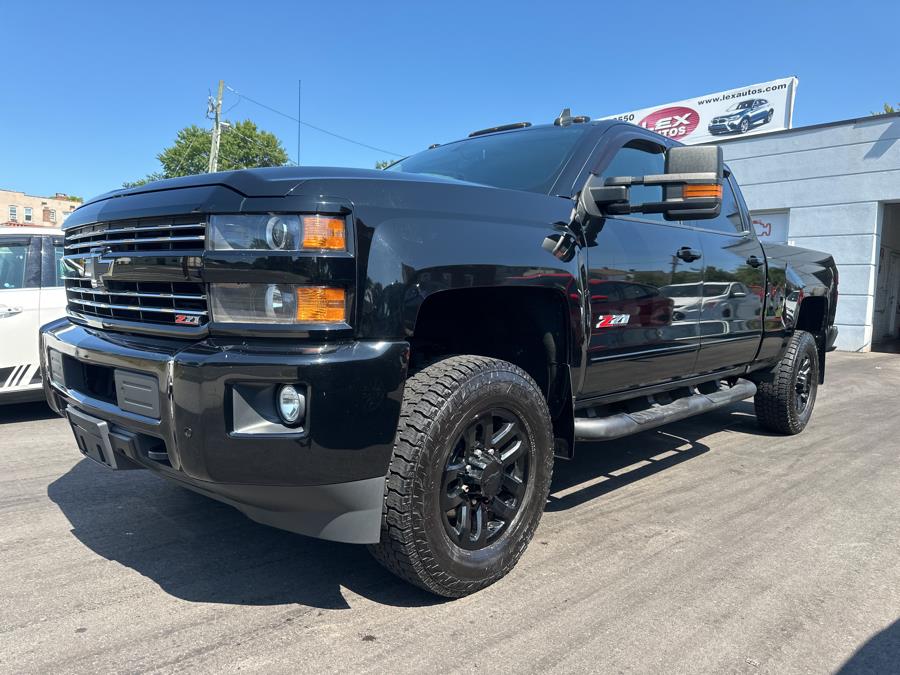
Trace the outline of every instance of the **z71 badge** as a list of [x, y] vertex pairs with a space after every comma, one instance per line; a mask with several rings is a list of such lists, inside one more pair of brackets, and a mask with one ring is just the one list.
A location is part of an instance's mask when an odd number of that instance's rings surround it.
[[600, 315], [596, 324], [595, 323], [595, 328], [605, 328], [624, 325], [628, 324], [630, 318], [630, 314], [616, 314], [612, 315]]
[[196, 326], [200, 324], [200, 317], [197, 315], [193, 315], [175, 314], [175, 324], [189, 325]]

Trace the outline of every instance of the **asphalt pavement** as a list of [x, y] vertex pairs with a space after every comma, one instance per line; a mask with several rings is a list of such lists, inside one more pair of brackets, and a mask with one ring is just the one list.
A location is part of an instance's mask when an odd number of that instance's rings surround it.
[[41, 404], [0, 407], [0, 672], [468, 672], [755, 673], [900, 672], [900, 354], [829, 354], [828, 383], [821, 389], [812, 422], [803, 434], [788, 438], [769, 435], [757, 429], [749, 402], [620, 441], [578, 448], [575, 461], [557, 463], [552, 494], [537, 535], [515, 570], [498, 585], [455, 602], [438, 599], [401, 583], [371, 560], [364, 548], [312, 540], [255, 524], [233, 509], [170, 484], [144, 471], [111, 472], [80, 457], [66, 423]]

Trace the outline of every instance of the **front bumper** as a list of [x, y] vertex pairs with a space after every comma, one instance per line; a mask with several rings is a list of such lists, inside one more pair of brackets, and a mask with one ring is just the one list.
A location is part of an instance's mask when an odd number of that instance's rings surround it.
[[[210, 339], [193, 344], [105, 333], [60, 320], [41, 329], [41, 359], [47, 374], [50, 349], [62, 354], [67, 365], [65, 383], [53, 383], [45, 376], [45, 389], [49, 403], [61, 415], [69, 407], [107, 422], [111, 429], [134, 435], [139, 441], [121, 449], [128, 458], [162, 476], [239, 508], [254, 520], [307, 535], [357, 543], [374, 543], [379, 537], [384, 483], [397, 425], [409, 351], [408, 342], [350, 342], [301, 346], [284, 343], [220, 343]], [[301, 432], [250, 434], [234, 432], [231, 390], [238, 384], [272, 384], [295, 381], [307, 386], [307, 420]], [[101, 379], [105, 370], [119, 370], [154, 378], [158, 384], [159, 418], [127, 411], [118, 405], [117, 393], [86, 382]], [[70, 368], [82, 369], [92, 377], [69, 378]], [[166, 461], [152, 459], [165, 453]]]
[[709, 133], [714, 134], [719, 134], [732, 133], [740, 129], [740, 120], [736, 121], [729, 121], [718, 123], [713, 123], [709, 124], [708, 129]]

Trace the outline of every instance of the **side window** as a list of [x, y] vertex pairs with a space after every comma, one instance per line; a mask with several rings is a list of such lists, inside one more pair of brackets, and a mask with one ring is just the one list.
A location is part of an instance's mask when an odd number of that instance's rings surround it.
[[745, 229], [739, 205], [732, 188], [730, 180], [726, 179], [723, 184], [722, 199], [722, 208], [719, 216], [713, 219], [701, 220], [694, 221], [697, 227], [732, 235], [743, 234]]
[[[601, 174], [602, 178], [622, 176], [637, 176], [663, 174], [665, 170], [665, 161], [664, 148], [649, 142], [636, 140], [624, 145], [616, 154], [610, 163]], [[663, 199], [662, 188], [658, 186], [632, 186], [630, 190], [630, 198], [633, 203], [648, 202], [657, 202]], [[662, 214], [633, 214], [636, 218], [661, 222], [666, 222]]]
[[19, 289], [31, 287], [31, 280], [28, 274], [28, 262], [30, 243], [28, 239], [0, 239], [0, 290]]
[[58, 238], [53, 238], [53, 252], [54, 256], [53, 273], [54, 274], [52, 286], [64, 286], [64, 281], [63, 277], [65, 274], [65, 270], [62, 258], [64, 254], [64, 249], [63, 240]]

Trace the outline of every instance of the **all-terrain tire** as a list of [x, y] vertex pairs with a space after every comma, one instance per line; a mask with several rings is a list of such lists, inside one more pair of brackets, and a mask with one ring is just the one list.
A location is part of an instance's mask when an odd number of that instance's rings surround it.
[[[369, 547], [374, 557], [395, 575], [435, 594], [447, 597], [463, 597], [498, 581], [512, 569], [531, 540], [542, 515], [549, 490], [553, 465], [552, 425], [544, 396], [533, 380], [517, 366], [498, 359], [470, 355], [450, 357], [432, 364], [407, 379], [397, 434], [387, 477], [380, 543]], [[448, 458], [460, 447], [457, 440], [465, 429], [500, 407], [518, 418], [529, 468], [518, 509], [493, 542], [475, 551], [458, 545], [451, 538], [444, 520], [446, 513], [440, 506]]]
[[[816, 343], [814, 338], [810, 333], [798, 330], [794, 332], [784, 355], [774, 370], [774, 376], [771, 381], [759, 383], [754, 400], [756, 416], [759, 424], [765, 429], [778, 433], [791, 435], [800, 433], [807, 426], [813, 410], [819, 378], [819, 363]], [[804, 404], [800, 391], [803, 387], [807, 389], [806, 399]]]

